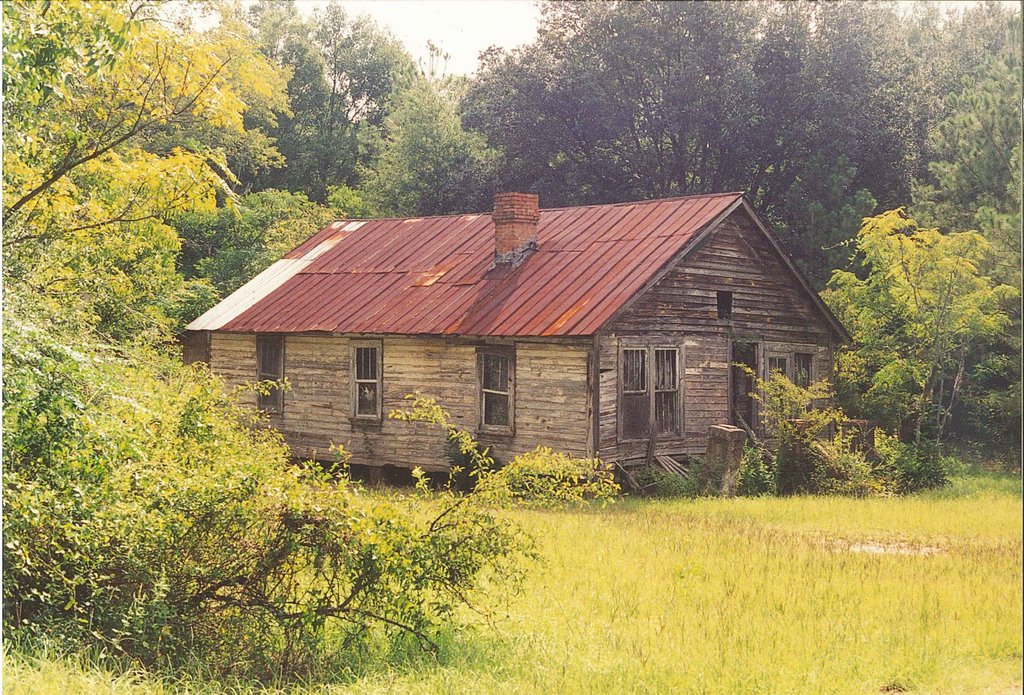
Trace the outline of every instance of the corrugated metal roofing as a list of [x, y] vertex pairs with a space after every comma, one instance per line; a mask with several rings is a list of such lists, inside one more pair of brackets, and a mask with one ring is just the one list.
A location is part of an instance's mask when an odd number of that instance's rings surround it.
[[290, 332], [323, 331], [341, 333], [521, 336], [581, 336], [593, 334], [703, 229], [741, 201], [741, 192], [639, 202], [541, 210], [537, 233], [538, 248], [519, 267], [492, 266], [495, 230], [489, 214], [336, 222], [320, 231], [190, 325], [189, 330], [219, 330], [239, 332]]

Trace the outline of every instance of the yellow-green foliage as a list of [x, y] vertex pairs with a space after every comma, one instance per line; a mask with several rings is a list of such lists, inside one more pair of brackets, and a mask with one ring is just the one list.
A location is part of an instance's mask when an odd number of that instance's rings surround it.
[[851, 411], [882, 423], [888, 429], [916, 439], [938, 439], [949, 421], [952, 403], [959, 397], [970, 352], [997, 338], [1011, 325], [1007, 310], [1020, 292], [985, 275], [984, 269], [993, 252], [993, 246], [977, 232], [942, 233], [936, 228], [922, 228], [900, 210], [893, 210], [865, 220], [855, 240], [863, 272], [857, 273], [844, 270], [835, 271], [823, 296], [851, 332], [855, 343], [838, 357], [839, 391]]
[[599, 459], [574, 458], [564, 453], [554, 451], [547, 447], [539, 446], [534, 450], [517, 456], [505, 466], [494, 472], [489, 472], [482, 476], [475, 491], [490, 501], [533, 506], [579, 505], [591, 500], [611, 501], [620, 491], [619, 487], [611, 473]]
[[820, 380], [803, 387], [796, 385], [780, 372], [772, 372], [767, 379], [760, 378], [749, 366], [740, 365], [753, 378], [754, 390], [750, 395], [760, 403], [762, 416], [769, 433], [776, 437], [794, 436], [797, 430], [793, 420], [800, 420], [799, 432], [813, 438], [845, 419], [843, 413], [832, 406], [832, 386], [827, 380]]
[[473, 599], [485, 574], [500, 578], [500, 595], [507, 595], [524, 567], [517, 562], [529, 544], [515, 528], [480, 505], [446, 492], [423, 503], [401, 495], [370, 497], [313, 467], [291, 465], [279, 433], [254, 425], [254, 414], [235, 405], [216, 378], [152, 351], [101, 348], [83, 339], [74, 349], [12, 317], [5, 317], [3, 415], [4, 635], [21, 643], [57, 643], [64, 649], [93, 648], [153, 666], [181, 667], [185, 661], [219, 673], [261, 678], [307, 673], [321, 663], [348, 662], [364, 639], [411, 640], [429, 647], [439, 631], [459, 622], [455, 609]]
[[[948, 489], [899, 498], [802, 497], [677, 500], [628, 500], [604, 510], [510, 510], [504, 513], [538, 538], [544, 562], [533, 569], [524, 594], [512, 600], [507, 619], [447, 643], [438, 662], [394, 662], [385, 654], [356, 673], [330, 675], [331, 684], [312, 684], [301, 692], [593, 693], [597, 692], [682, 693], [877, 693], [886, 689], [936, 693], [1015, 693], [1022, 685], [1020, 479], [991, 475], [958, 478]], [[53, 663], [34, 668], [16, 662], [17, 682], [84, 682], [81, 667], [67, 666], [59, 677]]]
[[16, 0], [3, 3], [4, 40], [3, 247], [5, 288], [10, 291], [12, 281], [65, 321], [70, 314], [118, 337], [165, 330], [182, 286], [174, 265], [180, 242], [166, 217], [183, 210], [213, 210], [233, 178], [221, 140], [245, 138], [243, 119], [252, 110], [287, 111], [286, 73], [258, 53], [228, 20], [204, 32], [183, 31], [155, 16], [153, 7], [122, 2], [29, 2]]
[[[563, 504], [579, 504], [595, 499], [606, 501], [615, 497], [620, 490], [611, 473], [599, 459], [576, 458], [543, 446], [517, 456], [506, 465], [497, 466], [486, 447], [482, 449], [471, 433], [457, 425], [450, 414], [433, 398], [416, 393], [406, 396], [410, 407], [391, 411], [389, 417], [397, 420], [428, 423], [440, 427], [446, 432], [449, 448], [459, 461], [464, 461], [469, 467], [468, 475], [473, 479], [474, 494], [483, 501], [501, 504], [518, 504], [532, 506], [555, 506]], [[458, 463], [453, 463], [449, 479], [449, 488], [464, 472]]]

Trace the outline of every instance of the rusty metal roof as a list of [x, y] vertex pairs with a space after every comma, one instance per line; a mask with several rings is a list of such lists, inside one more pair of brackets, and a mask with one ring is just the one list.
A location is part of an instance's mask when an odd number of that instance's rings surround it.
[[703, 230], [742, 202], [741, 192], [638, 202], [541, 210], [537, 233], [538, 248], [521, 265], [492, 267], [495, 230], [489, 213], [419, 218], [339, 221], [323, 229], [191, 324], [188, 329], [245, 332], [292, 332], [323, 331], [339, 333], [522, 336], [583, 336], [593, 334]]

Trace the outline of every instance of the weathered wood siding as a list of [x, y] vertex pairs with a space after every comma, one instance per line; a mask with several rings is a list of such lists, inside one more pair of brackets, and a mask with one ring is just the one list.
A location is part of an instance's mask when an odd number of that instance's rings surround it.
[[[386, 417], [380, 422], [352, 418], [350, 379], [350, 345], [348, 337], [298, 334], [285, 337], [285, 375], [292, 388], [285, 395], [283, 413], [269, 415], [269, 423], [281, 431], [296, 457], [329, 458], [330, 445], [340, 443], [353, 453], [353, 462], [368, 465], [420, 466], [430, 471], [447, 467], [443, 452], [443, 436], [435, 427], [387, 419], [387, 412], [408, 405], [404, 397], [415, 390], [438, 399], [461, 426], [475, 432], [480, 419], [476, 364], [477, 341], [435, 338], [383, 337], [383, 410]], [[588, 385], [589, 343], [516, 341], [514, 435], [479, 434], [479, 438], [502, 460], [542, 444], [583, 457], [592, 448]], [[211, 345], [211, 367], [231, 384], [248, 384], [256, 379], [255, 335], [249, 334], [214, 333]], [[254, 395], [248, 401], [255, 407]]]
[[[683, 435], [677, 438], [658, 437], [657, 453], [705, 453], [708, 426], [729, 422], [730, 346], [733, 341], [759, 342], [759, 360], [763, 366], [769, 353], [809, 352], [814, 355], [813, 368], [815, 379], [832, 375], [832, 329], [749, 216], [741, 208], [726, 219], [694, 249], [599, 334], [600, 366], [600, 453], [606, 460], [623, 460], [646, 456], [647, 442], [620, 442], [617, 404], [618, 352], [620, 342], [642, 340], [652, 345], [677, 346], [683, 351]], [[733, 291], [733, 319], [718, 319], [717, 291]]]

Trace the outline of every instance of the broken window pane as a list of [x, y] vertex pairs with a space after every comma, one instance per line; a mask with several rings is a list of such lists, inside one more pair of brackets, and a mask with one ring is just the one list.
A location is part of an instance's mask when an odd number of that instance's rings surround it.
[[655, 389], [660, 391], [673, 390], [677, 389], [676, 357], [677, 351], [672, 349], [655, 349], [656, 371], [656, 382]]
[[[283, 367], [284, 341], [283, 336], [265, 335], [256, 337], [257, 381], [271, 381], [278, 382], [283, 379]], [[265, 394], [261, 392], [258, 396], [258, 407], [262, 410], [274, 413], [282, 412], [283, 404], [283, 392], [280, 388], [276, 387]]]
[[650, 401], [647, 393], [623, 393], [620, 414], [623, 424], [623, 438], [628, 440], [647, 438], [649, 434], [650, 408]]
[[371, 415], [376, 416], [378, 412], [377, 401], [378, 388], [376, 382], [357, 383], [357, 415]]
[[673, 349], [655, 349], [655, 418], [658, 433], [675, 433], [679, 431], [678, 413], [679, 407], [677, 365], [677, 351]]
[[377, 380], [377, 348], [373, 347], [356, 347], [356, 380]]
[[622, 375], [624, 392], [647, 392], [646, 350], [640, 349], [625, 349], [623, 353], [623, 362]]
[[678, 413], [678, 392], [672, 391], [660, 392], [655, 394], [655, 415], [659, 433], [674, 433], [678, 432], [677, 411]]
[[782, 357], [769, 357], [769, 374], [775, 373], [779, 373], [783, 376], [788, 376], [788, 362], [786, 358]]
[[509, 384], [509, 357], [505, 355], [493, 353], [483, 353], [483, 388], [489, 390], [498, 391], [507, 393]]
[[805, 388], [809, 386], [813, 379], [812, 370], [813, 355], [808, 353], [796, 353], [794, 356], [794, 383], [798, 386]]

